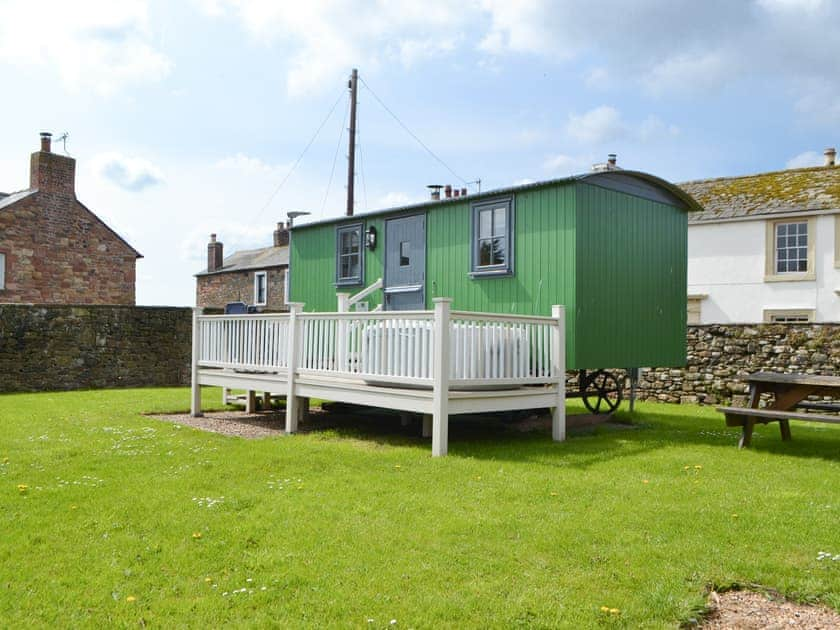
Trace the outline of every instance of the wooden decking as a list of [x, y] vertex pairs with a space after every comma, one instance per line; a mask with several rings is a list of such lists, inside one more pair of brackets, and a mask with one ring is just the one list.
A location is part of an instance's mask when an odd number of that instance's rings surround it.
[[448, 415], [545, 408], [553, 408], [552, 437], [559, 441], [565, 439], [565, 394], [564, 315], [562, 307], [556, 307], [552, 318], [506, 316], [449, 311], [449, 299], [435, 299], [435, 311], [406, 313], [332, 313], [304, 314], [296, 304], [289, 315], [198, 316], [194, 318], [193, 379], [193, 415], [200, 415], [200, 386], [215, 386], [284, 396], [287, 402], [286, 433], [296, 432], [303, 400], [314, 398], [424, 414], [424, 435], [431, 435], [433, 456], [445, 455], [448, 449]]

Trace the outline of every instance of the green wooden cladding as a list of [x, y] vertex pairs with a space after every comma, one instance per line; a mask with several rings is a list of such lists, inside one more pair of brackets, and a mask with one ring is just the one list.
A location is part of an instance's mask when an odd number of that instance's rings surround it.
[[[565, 304], [567, 316], [567, 364], [570, 369], [620, 368], [650, 366], [677, 366], [685, 364], [687, 216], [685, 209], [578, 181], [570, 181], [525, 189], [514, 193], [514, 244], [512, 276], [471, 278], [471, 198], [426, 206], [426, 305], [429, 309], [435, 296], [453, 297], [453, 309], [484, 312], [550, 315], [552, 304]], [[294, 228], [291, 241], [291, 293], [293, 301], [304, 302], [306, 311], [335, 311], [337, 306], [335, 279], [335, 230], [340, 221]], [[418, 212], [417, 208], [369, 217], [358, 216], [348, 220], [375, 227], [381, 241], [374, 251], [365, 250], [364, 284], [340, 288], [353, 294], [383, 276], [384, 222], [387, 218]], [[371, 309], [381, 302], [381, 291], [368, 299]]]

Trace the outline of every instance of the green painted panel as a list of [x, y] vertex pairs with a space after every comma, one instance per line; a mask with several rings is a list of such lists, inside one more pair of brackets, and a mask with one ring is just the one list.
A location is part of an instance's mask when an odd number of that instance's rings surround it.
[[612, 368], [685, 365], [686, 357], [686, 300], [687, 212], [675, 207], [590, 185], [578, 183], [577, 249], [577, 368]]
[[573, 183], [543, 187], [517, 193], [514, 200], [514, 272], [512, 276], [488, 278], [471, 278], [471, 205], [469, 201], [449, 203], [444, 211], [430, 210], [427, 215], [427, 307], [431, 307], [432, 297], [452, 297], [454, 309], [489, 312], [550, 315], [552, 304], [564, 304], [567, 309], [567, 363], [572, 368], [575, 364], [575, 244], [575, 189]]
[[[356, 293], [382, 276], [382, 258], [384, 251], [382, 244], [384, 229], [383, 221], [379, 218], [363, 221], [364, 231], [373, 226], [378, 231], [379, 244], [372, 252], [365, 247], [364, 284], [336, 288], [335, 281], [336, 228], [345, 223], [358, 223], [360, 218], [356, 217], [344, 222], [325, 225], [301, 226], [293, 229], [290, 246], [291, 291], [292, 301], [304, 303], [304, 310], [308, 312], [331, 312], [337, 309], [337, 292]], [[368, 298], [369, 308], [374, 309], [381, 301], [381, 294], [378, 292]]]

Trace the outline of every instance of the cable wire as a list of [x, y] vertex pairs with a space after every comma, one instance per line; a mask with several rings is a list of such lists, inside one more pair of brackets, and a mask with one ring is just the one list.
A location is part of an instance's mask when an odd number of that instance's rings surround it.
[[284, 177], [271, 194], [268, 199], [258, 212], [254, 220], [258, 220], [262, 214], [271, 203], [280, 190], [300, 163], [307, 152], [319, 135], [321, 131], [331, 117], [336, 108], [344, 95], [343, 89], [340, 94], [326, 116], [317, 129], [315, 133], [310, 140]]
[[345, 128], [349, 114], [350, 105], [348, 100], [348, 106], [341, 124], [338, 140], [327, 187], [324, 196], [321, 208], [318, 216], [322, 215], [326, 205], [331, 186], [334, 176], [337, 158], [341, 145], [341, 141], [343, 137]]
[[436, 160], [442, 165], [457, 179], [466, 185], [468, 182], [460, 176], [445, 162], [438, 156], [409, 129], [396, 115], [392, 110], [388, 108], [385, 104], [370, 87], [366, 82], [363, 77], [359, 76], [358, 78], [376, 100], [395, 120], [402, 128]]
[[[357, 136], [357, 144], [359, 155], [359, 169], [362, 185], [364, 200], [364, 211], [366, 212], [369, 210], [364, 169], [364, 163], [362, 149], [362, 144], [360, 140], [360, 128], [357, 126], [356, 132]], [[358, 108], [358, 101], [357, 106]]]

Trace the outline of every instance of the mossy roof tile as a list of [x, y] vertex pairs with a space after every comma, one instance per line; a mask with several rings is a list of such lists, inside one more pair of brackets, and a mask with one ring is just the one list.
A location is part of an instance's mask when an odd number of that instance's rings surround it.
[[682, 183], [677, 185], [691, 195], [705, 210], [701, 213], [692, 213], [689, 217], [689, 223], [700, 223], [725, 219], [786, 213], [840, 210], [840, 167], [810, 167], [742, 176], [699, 180]]

